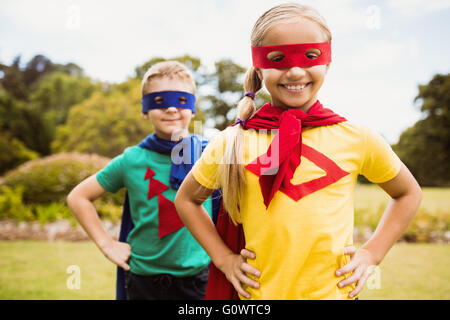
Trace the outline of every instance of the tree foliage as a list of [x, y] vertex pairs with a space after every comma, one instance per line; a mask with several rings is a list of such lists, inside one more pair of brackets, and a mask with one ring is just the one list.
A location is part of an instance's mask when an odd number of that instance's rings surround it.
[[[143, 119], [140, 112], [141, 108], [140, 103], [140, 81], [136, 79], [130, 79], [127, 83], [113, 86], [106, 91], [95, 92], [91, 97], [71, 108], [66, 124], [63, 125], [58, 128], [55, 140], [52, 145], [53, 152], [66, 152], [95, 153], [104, 156], [113, 157], [123, 152], [126, 147], [139, 143], [149, 132], [153, 131], [152, 127], [149, 121]], [[129, 87], [129, 90], [124, 90], [124, 87]]]
[[[99, 86], [92, 83], [90, 79], [84, 76], [81, 68], [71, 62], [65, 65], [52, 63], [48, 58], [42, 55], [37, 55], [23, 66], [20, 56], [16, 57], [10, 66], [0, 64], [0, 130], [8, 132], [28, 149], [32, 150], [42, 155], [50, 154], [50, 145], [53, 139], [56, 126], [65, 122], [69, 108], [73, 105], [87, 98]], [[2, 163], [1, 171], [8, 169], [6, 163]]]
[[403, 132], [400, 137], [399, 141], [394, 147], [394, 149], [422, 186], [450, 186], [450, 74], [442, 75], [437, 73], [428, 84], [419, 86], [419, 92], [414, 101], [420, 103], [420, 110], [424, 113], [424, 118]]
[[0, 130], [0, 151], [1, 149], [0, 158], [0, 175], [6, 172], [8, 169], [13, 168], [27, 161], [34, 159], [38, 157], [37, 153], [30, 150], [23, 144], [23, 142], [14, 137], [9, 131]]

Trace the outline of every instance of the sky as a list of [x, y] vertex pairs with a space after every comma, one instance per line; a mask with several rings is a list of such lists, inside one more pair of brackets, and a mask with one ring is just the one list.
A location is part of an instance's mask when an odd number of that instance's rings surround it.
[[[73, 62], [81, 66], [87, 75], [98, 80], [112, 82], [122, 82], [134, 74], [134, 68], [156, 56], [170, 58], [186, 54], [199, 57], [204, 65], [212, 69], [216, 60], [230, 59], [246, 68], [251, 67], [250, 34], [253, 24], [262, 13], [273, 6], [287, 1], [261, 0], [186, 0], [142, 1], [134, 0], [120, 1], [44, 0], [36, 1], [14, 0], [0, 0], [0, 63], [9, 64], [19, 54], [25, 62], [37, 54], [43, 54], [56, 63]], [[402, 131], [409, 127], [421, 118], [420, 105], [414, 102], [419, 85], [428, 83], [436, 73], [446, 74], [450, 72], [450, 0], [318, 0], [298, 2], [312, 6], [318, 10], [328, 23], [333, 35], [332, 48], [333, 60], [324, 84], [319, 93], [319, 99], [325, 107], [329, 107], [352, 122], [369, 127], [380, 133], [391, 143], [396, 143]]]

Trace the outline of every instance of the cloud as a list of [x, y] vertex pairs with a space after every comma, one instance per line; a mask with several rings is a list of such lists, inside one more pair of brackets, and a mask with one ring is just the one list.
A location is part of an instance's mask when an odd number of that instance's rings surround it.
[[387, 0], [387, 6], [388, 8], [396, 10], [401, 13], [402, 16], [410, 18], [415, 18], [443, 10], [446, 10], [450, 8], [450, 0]]

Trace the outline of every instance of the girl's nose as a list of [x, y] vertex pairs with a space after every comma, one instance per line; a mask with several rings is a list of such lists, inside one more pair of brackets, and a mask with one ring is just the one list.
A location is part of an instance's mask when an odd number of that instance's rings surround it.
[[290, 67], [287, 72], [287, 76], [290, 78], [294, 78], [303, 77], [306, 73], [306, 72], [303, 68], [299, 67]]

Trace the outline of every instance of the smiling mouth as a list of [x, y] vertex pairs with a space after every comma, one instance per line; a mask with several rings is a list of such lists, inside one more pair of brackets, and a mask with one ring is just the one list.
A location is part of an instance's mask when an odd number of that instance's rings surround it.
[[281, 86], [286, 89], [287, 89], [287, 91], [294, 93], [299, 93], [303, 92], [305, 88], [309, 86], [311, 83], [312, 82], [307, 82], [309, 83], [303, 84], [283, 84], [279, 85]]

